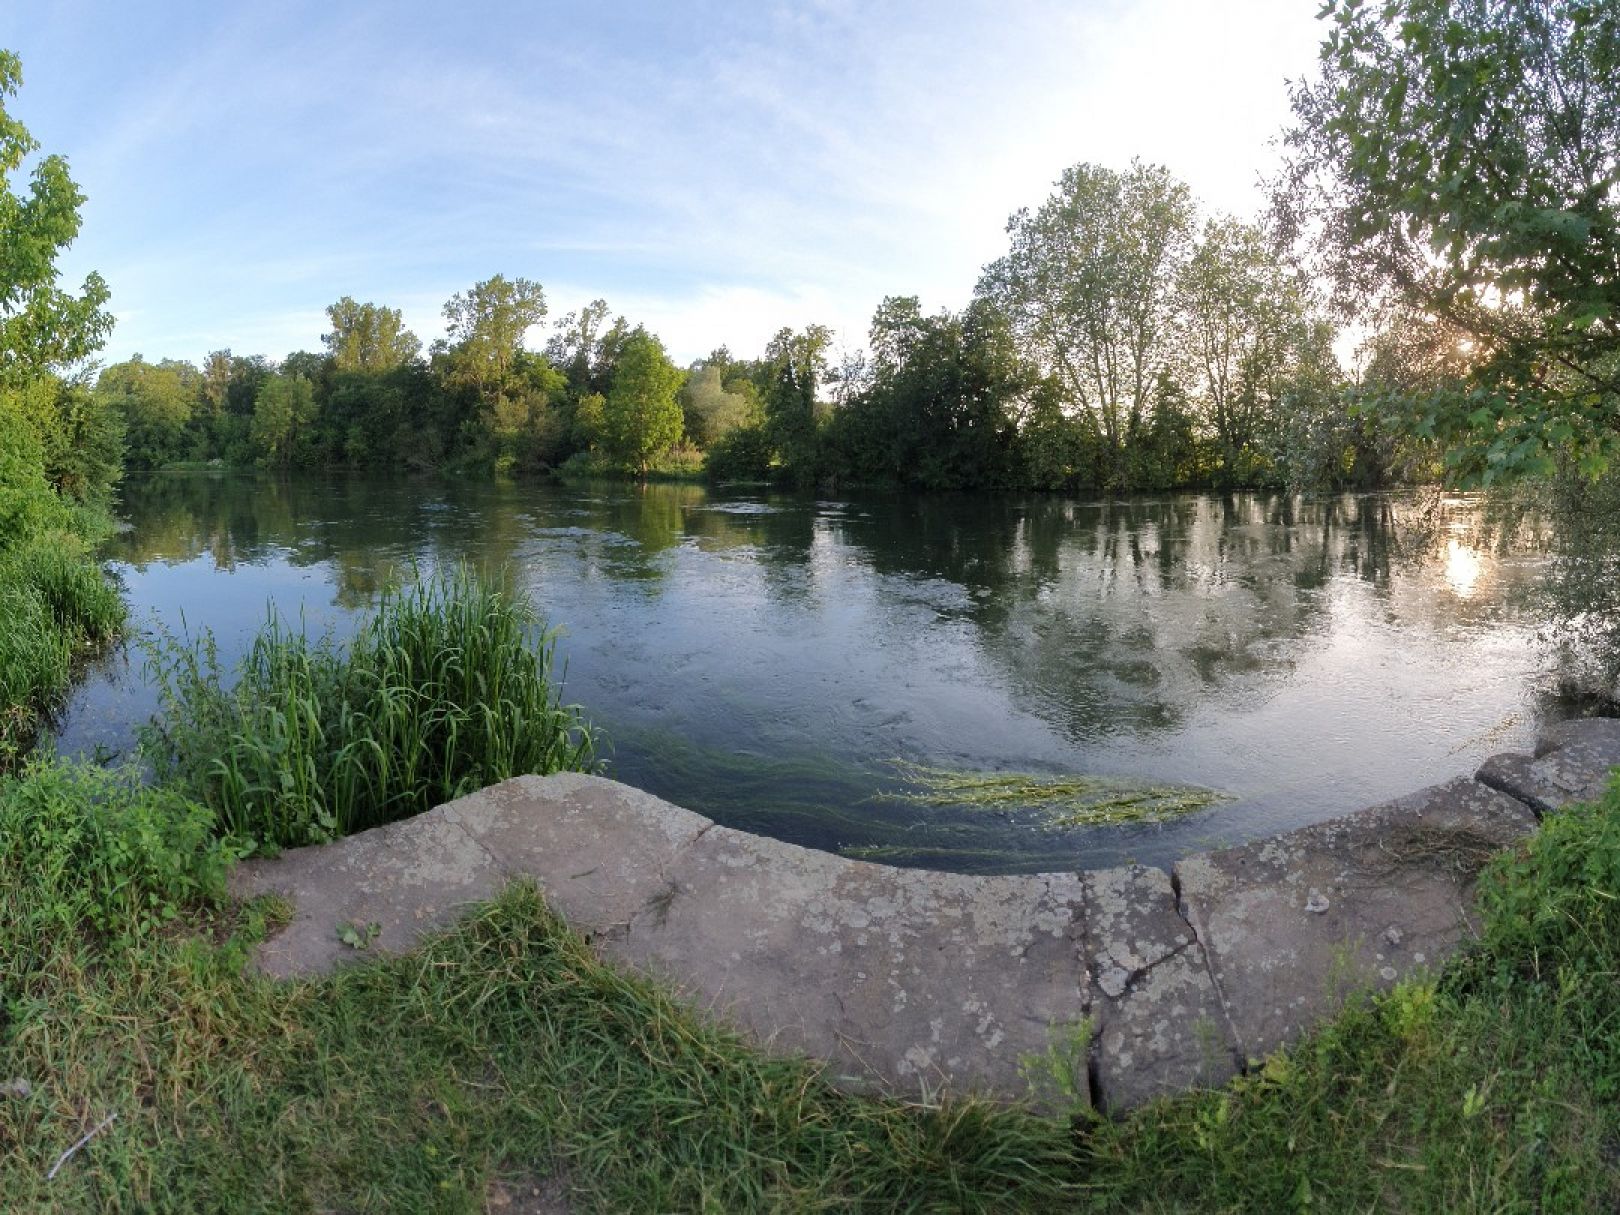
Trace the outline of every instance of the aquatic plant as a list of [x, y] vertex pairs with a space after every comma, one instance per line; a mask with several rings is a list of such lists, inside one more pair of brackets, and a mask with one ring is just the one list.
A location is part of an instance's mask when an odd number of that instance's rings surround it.
[[1124, 778], [1071, 774], [1048, 775], [1020, 772], [954, 770], [895, 760], [891, 765], [911, 790], [880, 792], [878, 799], [930, 806], [948, 806], [1005, 811], [1036, 811], [1047, 826], [1059, 828], [1160, 821], [1181, 817], [1230, 799], [1227, 795], [1200, 787], [1132, 781]]
[[0, 551], [0, 714], [0, 767], [27, 749], [48, 706], [70, 683], [76, 658], [116, 637], [124, 621], [124, 607], [118, 594], [97, 565], [83, 553], [83, 543], [70, 534], [60, 533], [35, 539], [9, 551]]
[[407, 817], [483, 786], [517, 775], [594, 768], [597, 736], [576, 707], [564, 704], [553, 678], [555, 631], [539, 629], [528, 601], [462, 568], [387, 591], [346, 648], [325, 639], [312, 641], [273, 611], [231, 681], [225, 677], [210, 633], [186, 643], [164, 635], [152, 643], [149, 666], [160, 689], [161, 711], [142, 733], [142, 748], [162, 778], [174, 781], [216, 812], [224, 832], [266, 845], [287, 846], [319, 841]]

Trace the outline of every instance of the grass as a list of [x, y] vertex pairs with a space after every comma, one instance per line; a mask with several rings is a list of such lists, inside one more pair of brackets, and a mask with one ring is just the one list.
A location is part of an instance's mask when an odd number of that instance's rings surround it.
[[124, 623], [123, 603], [77, 537], [67, 533], [48, 533], [9, 550], [0, 550], [0, 770], [13, 763], [27, 750], [53, 703], [68, 688], [79, 661], [116, 638]]
[[1114, 778], [1071, 774], [1053, 776], [1013, 772], [972, 772], [928, 766], [897, 760], [892, 765], [912, 790], [879, 794], [879, 799], [931, 806], [953, 806], [1001, 811], [1034, 810], [1049, 827], [1072, 827], [1141, 822], [1159, 822], [1184, 816], [1229, 799], [1214, 791], [1188, 786], [1154, 784]]
[[226, 676], [210, 634], [190, 642], [159, 639], [149, 664], [160, 685], [162, 710], [143, 736], [143, 751], [160, 776], [215, 811], [222, 831], [262, 845], [289, 846], [317, 842], [411, 815], [513, 775], [594, 768], [596, 736], [575, 707], [563, 704], [553, 676], [555, 635], [538, 627], [527, 601], [463, 568], [388, 591], [347, 647], [308, 639], [273, 612], [238, 669]]

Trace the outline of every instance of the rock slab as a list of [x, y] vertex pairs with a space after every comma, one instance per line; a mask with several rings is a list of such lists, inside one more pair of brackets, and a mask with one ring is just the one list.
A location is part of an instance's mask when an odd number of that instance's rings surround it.
[[1540, 815], [1551, 813], [1570, 803], [1593, 800], [1605, 791], [1611, 771], [1620, 766], [1620, 719], [1581, 719], [1554, 724], [1541, 732], [1533, 754], [1505, 753], [1488, 758], [1478, 771], [1475, 779], [1532, 807]]
[[1334, 1011], [1351, 991], [1384, 988], [1415, 970], [1437, 967], [1472, 930], [1474, 879], [1489, 856], [1535, 830], [1535, 817], [1525, 805], [1476, 781], [1460, 778], [1351, 815], [1250, 844], [1189, 857], [1174, 867], [1183, 907], [1205, 950], [1232, 1038], [1247, 1059], [1256, 1060], [1287, 1043]]
[[[1333, 1012], [1347, 990], [1384, 987], [1417, 970], [1435, 967], [1471, 932], [1474, 877], [1488, 856], [1534, 830], [1535, 815], [1600, 793], [1620, 758], [1620, 721], [1587, 720], [1551, 727], [1531, 755], [1494, 756], [1474, 780], [1458, 779], [1364, 811], [1267, 840], [1188, 857], [1170, 874], [1137, 866], [1092, 872], [986, 877], [886, 867], [741, 833], [617, 782], [578, 774], [517, 778], [393, 825], [236, 867], [231, 882], [237, 897], [278, 893], [293, 901], [292, 920], [260, 947], [254, 964], [275, 977], [317, 974], [382, 953], [401, 953], [518, 877], [537, 881], [551, 906], [610, 961], [657, 975], [693, 1003], [726, 1019], [768, 1049], [820, 1057], [848, 1082], [926, 1098], [947, 1089], [1062, 1106], [1091, 1099], [1117, 1110], [1190, 1087], [1216, 1085]], [[363, 951], [342, 940], [345, 927], [371, 942]], [[1054, 1072], [1077, 1083], [1053, 1092]]]

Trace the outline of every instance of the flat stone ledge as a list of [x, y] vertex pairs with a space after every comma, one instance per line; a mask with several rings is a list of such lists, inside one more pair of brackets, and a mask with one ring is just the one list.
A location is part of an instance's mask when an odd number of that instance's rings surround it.
[[[696, 1005], [729, 1021], [766, 1049], [823, 1058], [844, 1081], [915, 1097], [964, 1092], [1058, 1104], [1031, 1084], [1026, 1062], [1056, 1049], [1060, 1062], [1088, 1075], [1087, 1095], [1111, 1109], [1127, 1109], [1162, 1094], [1219, 1083], [1333, 1012], [1348, 990], [1385, 987], [1411, 972], [1438, 966], [1473, 929], [1473, 882], [1486, 857], [1534, 830], [1535, 814], [1600, 793], [1620, 756], [1620, 721], [1577, 721], [1550, 728], [1531, 755], [1493, 756], [1474, 780], [1461, 778], [1364, 811], [1267, 840], [1187, 857], [1169, 874], [1137, 866], [1090, 872], [987, 877], [878, 866], [739, 832], [612, 780], [576, 774], [518, 777], [391, 826], [237, 866], [230, 881], [236, 897], [279, 894], [293, 901], [293, 919], [258, 948], [253, 965], [276, 978], [318, 974], [383, 953], [405, 952], [517, 877], [536, 881], [555, 910], [608, 960], [658, 976]], [[343, 926], [377, 934], [366, 951], [342, 943]], [[1086, 1057], [1062, 1058], [1085, 1042]]]
[[1256, 1060], [1289, 1042], [1333, 1012], [1352, 991], [1385, 988], [1411, 972], [1437, 967], [1474, 928], [1473, 891], [1478, 869], [1493, 852], [1511, 845], [1535, 829], [1535, 817], [1522, 803], [1474, 781], [1460, 778], [1357, 813], [1247, 845], [1188, 857], [1175, 867], [1183, 908], [1204, 948], [1233, 1038], [1247, 1059]]
[[1505, 753], [1488, 758], [1475, 775], [1479, 781], [1531, 806], [1540, 815], [1551, 813], [1570, 803], [1594, 800], [1605, 791], [1611, 770], [1620, 766], [1620, 719], [1580, 719], [1554, 724], [1541, 732], [1533, 754]]

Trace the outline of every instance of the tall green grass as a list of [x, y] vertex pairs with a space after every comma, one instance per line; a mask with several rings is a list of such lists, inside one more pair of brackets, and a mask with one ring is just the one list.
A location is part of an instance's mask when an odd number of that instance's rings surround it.
[[161, 779], [170, 780], [213, 809], [224, 832], [262, 844], [295, 847], [404, 818], [515, 774], [593, 769], [597, 736], [576, 707], [564, 704], [553, 678], [555, 635], [539, 628], [528, 601], [462, 567], [387, 592], [347, 646], [307, 638], [272, 612], [238, 669], [226, 676], [211, 634], [189, 643], [166, 637], [154, 644], [150, 665], [160, 687], [161, 711], [143, 734], [143, 748]]
[[10, 764], [29, 745], [53, 700], [65, 691], [71, 680], [76, 660], [113, 639], [124, 625], [124, 609], [121, 599], [77, 538], [64, 533], [44, 535], [0, 553], [0, 769]]

